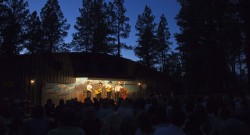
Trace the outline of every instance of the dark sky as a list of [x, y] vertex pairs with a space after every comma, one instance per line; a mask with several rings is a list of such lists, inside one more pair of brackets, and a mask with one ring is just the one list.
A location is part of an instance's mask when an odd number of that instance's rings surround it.
[[[144, 11], [145, 5], [147, 5], [151, 8], [153, 13], [155, 16], [155, 22], [158, 23], [160, 17], [163, 13], [166, 17], [169, 25], [171, 36], [171, 42], [173, 42], [173, 46], [175, 46], [176, 42], [173, 36], [174, 34], [175, 33], [179, 31], [179, 29], [176, 24], [176, 20], [174, 19], [180, 8], [176, 0], [125, 0], [124, 6], [125, 6], [127, 10], [126, 14], [130, 19], [131, 30], [130, 35], [128, 39], [124, 40], [127, 44], [132, 45], [138, 44], [136, 43], [137, 37], [134, 35], [137, 33], [135, 29], [135, 25], [137, 20], [138, 15], [142, 13]], [[80, 16], [79, 9], [82, 5], [82, 0], [58, 0], [62, 11], [65, 17], [68, 21], [68, 22], [71, 26], [68, 32], [68, 36], [65, 40], [65, 42], [71, 42], [72, 38], [72, 33], [76, 32], [75, 31], [74, 28], [75, 21], [76, 23], [76, 17]], [[35, 10], [39, 13], [41, 9], [45, 4], [47, 0], [27, 0], [29, 4], [29, 8], [32, 13]], [[122, 53], [122, 57], [130, 59], [136, 61], [139, 59], [134, 55], [133, 51], [123, 50]], [[113, 0], [106, 0], [107, 2]]]

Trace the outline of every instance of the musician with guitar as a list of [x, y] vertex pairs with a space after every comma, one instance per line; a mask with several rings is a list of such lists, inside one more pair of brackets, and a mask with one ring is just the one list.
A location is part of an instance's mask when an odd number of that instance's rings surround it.
[[110, 99], [111, 99], [112, 89], [112, 81], [109, 81], [105, 88], [107, 93], [107, 98]]
[[96, 90], [95, 91], [96, 97], [99, 101], [100, 100], [102, 91], [102, 86], [104, 85], [100, 82], [99, 82]]

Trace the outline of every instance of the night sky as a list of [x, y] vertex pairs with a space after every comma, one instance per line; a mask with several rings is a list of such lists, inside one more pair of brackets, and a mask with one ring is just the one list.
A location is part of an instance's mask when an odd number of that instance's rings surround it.
[[[170, 41], [173, 42], [173, 47], [177, 46], [176, 45], [176, 42], [174, 38], [174, 33], [178, 32], [180, 30], [179, 29], [176, 24], [176, 20], [174, 19], [180, 8], [176, 0], [125, 0], [124, 6], [127, 8], [126, 16], [128, 16], [130, 20], [129, 22], [131, 26], [131, 30], [130, 35], [128, 39], [124, 40], [128, 45], [134, 45], [138, 43], [136, 43], [137, 37], [134, 35], [137, 33], [135, 29], [135, 25], [137, 20], [138, 15], [142, 13], [144, 11], [145, 5], [147, 5], [151, 8], [153, 13], [155, 16], [155, 22], [158, 23], [161, 15], [164, 14], [166, 17], [169, 25], [171, 36], [171, 37]], [[65, 38], [65, 42], [71, 42], [72, 38], [72, 34], [75, 32], [74, 27], [75, 21], [76, 23], [76, 18], [80, 15], [79, 8], [81, 8], [82, 4], [82, 0], [58, 0], [62, 11], [69, 24], [71, 25], [70, 29], [68, 31], [68, 36], [69, 37]], [[45, 5], [46, 1], [47, 0], [27, 0], [29, 4], [30, 13], [36, 10], [40, 15], [40, 12], [41, 8]], [[130, 51], [126, 50], [122, 50], [122, 57], [127, 58], [135, 61], [139, 60], [134, 54], [132, 50]], [[106, 0], [108, 2], [113, 0]]]

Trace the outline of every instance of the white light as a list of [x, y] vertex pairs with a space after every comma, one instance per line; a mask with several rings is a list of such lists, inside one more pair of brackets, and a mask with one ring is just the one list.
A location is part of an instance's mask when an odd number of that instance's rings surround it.
[[35, 80], [33, 79], [29, 81], [31, 82], [29, 83], [34, 84], [35, 82]]

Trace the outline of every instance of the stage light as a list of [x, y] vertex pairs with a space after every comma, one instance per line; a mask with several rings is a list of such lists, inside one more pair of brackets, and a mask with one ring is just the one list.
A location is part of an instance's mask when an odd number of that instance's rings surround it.
[[31, 84], [34, 84], [35, 82], [34, 78], [33, 80], [32, 78], [30, 81]]

